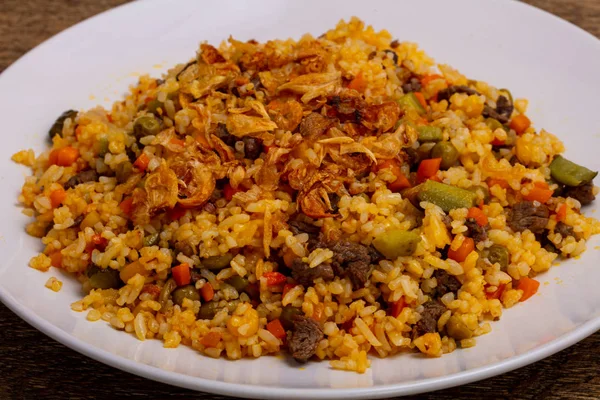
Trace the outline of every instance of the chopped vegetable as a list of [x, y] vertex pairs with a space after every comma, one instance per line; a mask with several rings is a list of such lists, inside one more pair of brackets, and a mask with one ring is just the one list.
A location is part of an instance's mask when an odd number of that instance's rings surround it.
[[417, 244], [421, 241], [420, 235], [414, 232], [399, 229], [395, 229], [386, 232], [376, 237], [373, 241], [373, 246], [388, 259], [392, 260], [402, 256], [408, 256], [413, 254], [416, 249]]
[[362, 92], [366, 89], [367, 85], [367, 81], [364, 78], [362, 72], [359, 72], [357, 76], [348, 84], [348, 89], [352, 89], [358, 91], [358, 92]]
[[501, 245], [495, 244], [484, 250], [480, 253], [482, 258], [488, 258], [489, 262], [493, 264], [498, 263], [503, 271], [508, 267], [510, 261], [510, 257], [508, 249]]
[[556, 220], [559, 222], [564, 221], [566, 217], [567, 211], [568, 206], [567, 205], [563, 203], [558, 209], [556, 215]]
[[60, 115], [53, 124], [48, 133], [51, 140], [56, 135], [62, 136], [62, 132], [65, 120], [69, 118], [74, 122], [76, 115], [77, 117], [78, 112], [74, 110], [67, 110]]
[[214, 296], [214, 290], [211, 284], [210, 283], [206, 283], [202, 286], [201, 291], [202, 299], [207, 302], [212, 300]]
[[500, 284], [495, 291], [491, 292], [487, 292], [486, 290], [486, 297], [488, 300], [495, 299], [500, 299], [505, 289], [506, 285], [507, 284]]
[[146, 170], [149, 164], [150, 160], [148, 156], [144, 153], [142, 153], [137, 159], [134, 163], [133, 166], [137, 167], [139, 170], [144, 171]]
[[200, 295], [196, 289], [194, 285], [185, 285], [187, 286], [180, 287], [174, 290], [172, 294], [173, 300], [174, 303], [180, 306], [182, 306], [184, 299], [188, 299], [194, 301], [200, 301]]
[[172, 274], [174, 279], [178, 286], [183, 286], [189, 284], [191, 281], [191, 274], [189, 265], [187, 263], [183, 263], [179, 265], [172, 268]]
[[448, 251], [448, 258], [452, 259], [458, 262], [463, 262], [467, 257], [475, 248], [474, 241], [472, 238], [465, 238], [463, 242], [458, 249], [454, 250], [450, 248]]
[[273, 286], [281, 284], [285, 282], [286, 282], [287, 278], [282, 274], [278, 272], [267, 272], [262, 275], [266, 278], [268, 287], [269, 286]]
[[120, 272], [120, 277], [123, 282], [126, 283], [133, 277], [137, 274], [144, 276], [149, 275], [150, 271], [145, 268], [139, 261], [134, 261], [123, 268]]
[[388, 188], [392, 191], [396, 192], [406, 188], [412, 187], [411, 186], [410, 182], [402, 172], [398, 163], [396, 160], [387, 160], [377, 165], [376, 171], [383, 169], [390, 169], [393, 175], [394, 175], [398, 178], [396, 180], [388, 184]]
[[89, 283], [92, 288], [97, 289], [115, 289], [120, 287], [122, 283], [119, 278], [119, 271], [111, 268], [107, 268], [103, 269], [96, 266], [92, 266], [92, 267], [88, 269]]
[[143, 241], [143, 245], [144, 247], [148, 247], [153, 246], [157, 244], [159, 240], [159, 234], [160, 233], [156, 232], [152, 234], [144, 237]]
[[580, 186], [593, 180], [597, 176], [598, 172], [589, 170], [588, 168], [581, 166], [557, 154], [550, 165], [550, 172], [553, 179], [557, 182], [571, 187]]
[[544, 189], [537, 186], [532, 186], [528, 193], [523, 195], [523, 198], [528, 201], [537, 201], [543, 204], [547, 202], [552, 196], [555, 191], [548, 189]]
[[294, 284], [285, 284], [283, 289], [282, 296], [284, 296], [291, 290], [298, 285]]
[[419, 192], [418, 197], [420, 201], [425, 201], [430, 202], [438, 206], [446, 212], [458, 208], [468, 208], [472, 207], [477, 199], [477, 195], [471, 191], [453, 186], [428, 180], [428, 181], [424, 183]]
[[173, 280], [175, 279], [169, 278], [165, 283], [161, 290], [159, 295], [158, 300], [161, 306], [161, 311], [162, 309], [163, 311], [166, 306], [168, 300], [171, 295], [171, 294], [177, 287], [177, 283]]
[[422, 93], [420, 92], [414, 92], [414, 94], [417, 99], [422, 107], [425, 109], [427, 108], [427, 103]]
[[424, 142], [438, 142], [442, 140], [443, 136], [442, 129], [436, 126], [421, 125], [417, 127], [418, 137], [419, 142], [423, 143]]
[[405, 296], [401, 296], [399, 300], [395, 301], [392, 305], [390, 311], [391, 316], [395, 318], [399, 316], [406, 304], [404, 297]]
[[479, 208], [477, 207], [473, 207], [468, 210], [467, 218], [472, 218], [476, 221], [478, 225], [483, 227], [488, 225], [488, 219], [484, 212]]
[[500, 128], [500, 129], [504, 129], [504, 126], [497, 120], [493, 118], [486, 118], [485, 120], [485, 124], [489, 127], [492, 132]]
[[242, 292], [249, 285], [249, 281], [245, 278], [238, 275], [235, 275], [230, 278], [225, 282], [235, 288], [238, 292]]
[[512, 119], [509, 126], [512, 129], [519, 135], [523, 134], [531, 125], [531, 122], [528, 117], [523, 114], [521, 114], [512, 118]]
[[223, 194], [225, 198], [227, 201], [231, 201], [234, 195], [239, 192], [240, 192], [244, 191], [240, 189], [239, 188], [235, 189], [228, 183], [224, 185]]
[[294, 307], [290, 305], [286, 305], [282, 310], [280, 317], [280, 321], [286, 330], [291, 330], [293, 327], [294, 316], [298, 315], [303, 315], [302, 309]]
[[504, 189], [508, 189], [510, 187], [507, 181], [503, 179], [495, 178], [488, 178], [486, 182], [489, 185], [487, 186], [491, 188], [496, 185], [497, 185]]
[[56, 208], [57, 207], [63, 202], [67, 195], [64, 189], [62, 187], [51, 192], [49, 197], [51, 202], [52, 208]]
[[539, 290], [540, 282], [534, 279], [527, 277], [523, 277], [518, 281], [517, 289], [522, 290], [523, 294], [520, 300], [521, 302], [525, 301], [534, 295]]
[[55, 164], [57, 165], [66, 167], [71, 165], [76, 162], [79, 156], [79, 150], [70, 146], [68, 146], [57, 150]]
[[212, 319], [215, 315], [217, 311], [218, 307], [218, 302], [214, 301], [210, 301], [212, 302], [206, 302], [202, 304], [198, 313], [198, 318], [201, 319]]
[[135, 122], [133, 128], [133, 133], [135, 137], [139, 139], [146, 136], [152, 135], [156, 135], [160, 130], [160, 123], [157, 118], [151, 115], [145, 115], [138, 118]]
[[233, 254], [228, 253], [218, 256], [214, 256], [206, 258], [207, 259], [202, 260], [202, 264], [203, 268], [206, 268], [210, 270], [220, 270], [229, 266], [232, 259], [233, 259]]
[[108, 244], [108, 240], [100, 235], [101, 234], [94, 234], [91, 239], [91, 241], [94, 245], [97, 248], [101, 251], [104, 251], [106, 247]]
[[201, 344], [207, 348], [213, 348], [217, 346], [223, 336], [220, 333], [216, 332], [208, 332], [200, 341]]
[[266, 326], [267, 330], [277, 338], [282, 339], [286, 337], [286, 332], [280, 320], [279, 319], [275, 319], [269, 322], [268, 322]]
[[490, 200], [490, 193], [488, 188], [484, 186], [478, 185], [474, 185], [476, 186], [471, 186], [468, 190], [476, 194], [479, 200], [483, 202], [484, 204], [488, 204]]
[[49, 257], [51, 261], [51, 266], [55, 267], [56, 268], [62, 268], [62, 261], [63, 257], [61, 252], [60, 251], [56, 251], [56, 252], [50, 254]]
[[443, 141], [438, 143], [431, 149], [431, 156], [433, 159], [437, 158], [441, 158], [440, 168], [445, 170], [455, 165], [459, 158], [459, 154], [458, 151], [452, 143]]
[[131, 214], [133, 198], [131, 197], [129, 197], [125, 199], [119, 204], [120, 209], [126, 214], [129, 215]]
[[442, 159], [440, 158], [435, 158], [431, 159], [427, 159], [420, 162], [417, 172], [417, 179], [419, 183], [423, 182], [428, 179], [436, 175], [439, 170]]
[[459, 317], [455, 316], [451, 316], [448, 320], [445, 326], [448, 336], [454, 338], [455, 340], [459, 340], [470, 339], [473, 335], [473, 333], [467, 326]]
[[424, 76], [421, 80], [421, 85], [424, 87], [428, 85], [431, 81], [439, 79], [444, 79], [443, 76], [436, 74], [431, 74], [433, 75], [428, 75]]
[[172, 221], [176, 221], [183, 217], [186, 214], [187, 210], [186, 208], [179, 206], [181, 205], [176, 205], [176, 206], [170, 209], [166, 212], [168, 218]]
[[424, 107], [421, 104], [417, 96], [412, 92], [404, 95], [398, 99], [398, 103], [403, 110], [412, 109], [416, 110], [420, 114], [424, 114], [426, 111]]

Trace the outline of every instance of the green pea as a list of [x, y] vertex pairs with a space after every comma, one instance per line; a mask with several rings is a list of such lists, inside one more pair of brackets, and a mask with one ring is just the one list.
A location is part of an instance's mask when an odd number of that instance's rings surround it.
[[417, 245], [421, 240], [421, 238], [419, 234], [409, 231], [399, 229], [395, 229], [384, 233], [375, 238], [373, 245], [376, 249], [388, 259], [393, 260], [399, 257], [412, 255], [416, 249]]
[[90, 286], [95, 289], [115, 289], [120, 287], [121, 283], [119, 277], [119, 271], [109, 268], [103, 269], [93, 266], [88, 272]]
[[226, 283], [230, 285], [235, 288], [238, 292], [242, 292], [249, 285], [249, 281], [245, 278], [240, 276], [234, 276], [226, 280]]
[[461, 319], [455, 316], [451, 316], [447, 322], [445, 326], [448, 336], [449, 336], [457, 340], [470, 339], [473, 335], [473, 333], [466, 325]]
[[202, 260], [202, 264], [203, 268], [206, 268], [210, 270], [220, 270], [225, 268], [229, 266], [232, 259], [233, 259], [233, 255], [229, 253], [217, 256], [213, 256]]
[[175, 280], [171, 278], [171, 279], [167, 280], [161, 290], [158, 300], [161, 306], [161, 310], [165, 310], [164, 309], [171, 294], [177, 287]]
[[181, 306], [186, 298], [191, 300], [196, 301], [200, 300], [200, 295], [194, 285], [188, 285], [176, 289], [172, 294], [173, 300], [174, 303]]
[[218, 306], [218, 302], [212, 301], [210, 301], [202, 304], [199, 311], [198, 316], [199, 319], [213, 319], [217, 311]]
[[443, 169], [447, 169], [455, 165], [459, 158], [459, 154], [457, 149], [449, 142], [439, 142], [432, 148], [431, 153], [431, 158], [440, 158], [442, 159], [440, 167]]
[[143, 244], [144, 248], [145, 247], [153, 246], [158, 243], [159, 239], [159, 233], [157, 232], [155, 233], [144, 237]]
[[489, 261], [493, 264], [498, 263], [500, 264], [502, 270], [506, 270], [508, 266], [510, 261], [508, 249], [505, 247], [500, 245], [494, 244], [490, 248], [486, 249], [487, 251], [487, 257]]
[[163, 114], [164, 112], [164, 104], [161, 102], [155, 99], [154, 99], [147, 103], [146, 107], [146, 111], [153, 114], [158, 114], [158, 110], [159, 108], [163, 110]]
[[160, 124], [158, 120], [153, 116], [149, 115], [145, 115], [140, 117], [135, 121], [133, 129], [133, 133], [136, 138], [141, 138], [149, 135], [153, 135], [157, 134], [160, 130]]
[[434, 147], [435, 147], [436, 143], [435, 142], [431, 142], [427, 143], [422, 143], [416, 151], [416, 163], [420, 163], [423, 160], [431, 158], [431, 152]]

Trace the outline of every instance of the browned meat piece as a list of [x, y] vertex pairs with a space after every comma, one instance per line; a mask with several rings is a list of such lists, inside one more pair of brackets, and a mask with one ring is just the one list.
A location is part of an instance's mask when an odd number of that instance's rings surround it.
[[316, 138], [322, 136], [334, 123], [335, 121], [320, 114], [313, 112], [304, 118], [301, 122], [299, 126], [299, 132], [303, 137], [307, 137]]
[[334, 272], [332, 268], [329, 264], [321, 264], [311, 269], [307, 263], [303, 262], [301, 258], [295, 258], [291, 267], [292, 275], [293, 279], [298, 283], [306, 287], [313, 285], [314, 280], [321, 278], [325, 281], [333, 280], [334, 276]]
[[465, 225], [468, 229], [467, 232], [467, 236], [471, 237], [476, 243], [487, 240], [487, 226], [481, 227], [473, 218], [469, 218], [465, 221]]
[[421, 313], [421, 319], [417, 322], [413, 331], [416, 337], [422, 336], [427, 333], [433, 333], [437, 331], [437, 322], [443, 313], [447, 310], [445, 306], [441, 303], [436, 301], [430, 301], [422, 305], [425, 309]]
[[447, 293], [451, 292], [456, 294], [462, 286], [461, 282], [454, 276], [449, 274], [443, 270], [436, 270], [433, 275], [436, 279], [437, 285], [433, 293], [435, 297], [441, 297]]
[[381, 256], [377, 251], [362, 244], [341, 240], [328, 247], [335, 253], [332, 260], [332, 266], [337, 276], [345, 276], [349, 278], [355, 290], [363, 287], [368, 278], [371, 269], [370, 265], [380, 260]]
[[306, 233], [310, 235], [313, 234], [318, 234], [322, 228], [301, 221], [292, 221], [288, 222], [289, 229], [295, 236], [302, 233]]
[[262, 152], [262, 144], [261, 140], [249, 136], [245, 136], [242, 140], [244, 145], [245, 158], [252, 160], [254, 160], [258, 158]]
[[77, 174], [70, 178], [64, 185], [64, 189], [68, 189], [73, 188], [80, 184], [99, 180], [98, 179], [98, 174], [93, 170], [87, 170], [89, 171], [84, 171]]
[[421, 84], [418, 78], [414, 77], [411, 77], [409, 81], [406, 83], [402, 85], [402, 90], [403, 88], [404, 93], [416, 92], [421, 90]]
[[464, 85], [459, 85], [455, 86], [451, 86], [438, 92], [438, 102], [441, 102], [443, 100], [449, 100], [452, 95], [456, 93], [463, 93], [471, 95], [480, 94], [476, 90]]
[[514, 205], [507, 221], [508, 225], [516, 232], [521, 232], [528, 229], [533, 233], [542, 233], [544, 230], [548, 221], [549, 211], [545, 205], [541, 204], [535, 205], [534, 202], [527, 201], [523, 201]]
[[[398, 65], [398, 56], [395, 51], [388, 49], [387, 49], [383, 51], [391, 56], [393, 61], [395, 65]], [[420, 86], [419, 84], [419, 89], [417, 90], [420, 90]]]
[[579, 201], [582, 205], [586, 205], [591, 203], [595, 199], [595, 195], [593, 193], [593, 189], [594, 187], [592, 181], [581, 186], [575, 187], [566, 187], [564, 192], [564, 196], [573, 198]]
[[[506, 120], [507, 123], [512, 114], [514, 107], [508, 98], [502, 95], [500, 95], [497, 100], [496, 103], [496, 111], [499, 115], [503, 116]], [[502, 123], [504, 121], [498, 120]]]
[[306, 362], [315, 354], [318, 344], [324, 337], [323, 331], [317, 322], [311, 318], [301, 315], [295, 315], [293, 321], [293, 326], [291, 338], [288, 342], [288, 348], [295, 360], [302, 363]]
[[554, 230], [556, 233], [560, 233], [563, 238], [565, 238], [569, 236], [576, 236], [572, 227], [562, 222], [558, 222]]
[[226, 144], [231, 147], [234, 147], [235, 143], [238, 139], [238, 138], [233, 135], [231, 135], [227, 129], [225, 124], [223, 123], [219, 123], [214, 134]]

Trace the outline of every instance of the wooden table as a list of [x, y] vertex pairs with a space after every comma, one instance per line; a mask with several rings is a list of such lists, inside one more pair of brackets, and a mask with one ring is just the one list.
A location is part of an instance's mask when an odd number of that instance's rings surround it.
[[[203, 393], [197, 393], [155, 382], [117, 370], [85, 357], [45, 336], [25, 323], [0, 303], [0, 399], [28, 399], [36, 397], [64, 399], [144, 396], [155, 398], [173, 397], [186, 398], [216, 399], [224, 397]], [[506, 374], [472, 384], [415, 397], [425, 399], [460, 399], [507, 398], [544, 400], [549, 399], [600, 399], [600, 331], [576, 345], [542, 361]], [[66, 28], [100, 12], [126, 2], [122, 0], [75, 1], [71, 0], [0, 0], [0, 72], [19, 57], [43, 41]], [[526, 0], [531, 4], [544, 9], [574, 23], [600, 38], [600, 0]]]

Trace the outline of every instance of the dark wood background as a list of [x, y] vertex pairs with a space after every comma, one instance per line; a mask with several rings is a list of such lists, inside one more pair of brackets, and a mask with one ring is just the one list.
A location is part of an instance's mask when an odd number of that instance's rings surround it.
[[[125, 397], [220, 399], [224, 397], [182, 389], [151, 381], [107, 366], [83, 356], [45, 336], [28, 325], [0, 303], [0, 399], [28, 399], [36, 397], [63, 399]], [[600, 399], [600, 332], [553, 356], [524, 368], [476, 383], [410, 398], [429, 399], [479, 399], [483, 398], [544, 400], [549, 399]], [[0, 71], [38, 44], [59, 32], [93, 15], [126, 2], [125, 0], [0, 0]], [[557, 15], [600, 37], [600, 0], [527, 0], [526, 2]]]

